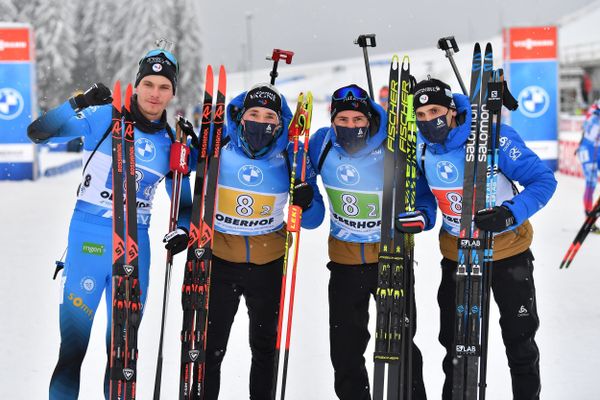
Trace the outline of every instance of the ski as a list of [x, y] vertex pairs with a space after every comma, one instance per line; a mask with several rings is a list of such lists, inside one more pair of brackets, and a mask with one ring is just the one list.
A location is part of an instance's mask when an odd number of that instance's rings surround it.
[[[290, 175], [290, 184], [288, 200], [288, 217], [286, 227], [286, 239], [282, 275], [282, 283], [280, 297], [277, 338], [276, 340], [274, 366], [274, 398], [284, 399], [286, 386], [294, 302], [300, 238], [302, 213], [302, 208], [293, 204], [293, 192], [296, 181], [296, 172], [298, 165], [298, 156], [301, 136], [303, 140], [303, 157], [302, 155], [300, 181], [304, 182], [306, 178], [306, 170], [313, 99], [312, 92], [306, 94], [300, 93], [295, 114], [289, 126], [288, 133], [289, 140], [293, 143], [293, 154]], [[291, 277], [289, 280], [287, 272], [290, 260], [290, 249], [289, 244], [293, 242], [293, 252]], [[285, 337], [283, 364], [282, 368], [279, 368], [280, 363], [281, 341]], [[287, 312], [285, 307], [286, 294], [288, 283], [290, 287]], [[281, 377], [278, 376], [281, 369]]]
[[412, 399], [412, 334], [414, 307], [413, 296], [413, 255], [414, 239], [412, 234], [396, 234], [394, 228], [395, 216], [401, 212], [414, 211], [416, 180], [416, 126], [411, 93], [414, 80], [410, 75], [410, 59], [404, 55], [401, 65], [397, 56], [393, 56], [390, 68], [388, 118], [388, 138], [386, 144], [384, 159], [384, 186], [382, 202], [382, 212], [381, 239], [379, 259], [378, 284], [376, 295], [377, 316], [376, 320], [373, 395], [374, 400], [383, 400], [385, 393], [388, 400], [405, 399]]
[[596, 222], [600, 216], [600, 197], [599, 197], [583, 223], [571, 244], [568, 249], [562, 261], [561, 260], [560, 268], [568, 268], [584, 242], [588, 235], [592, 230]]
[[195, 253], [199, 246], [198, 240], [204, 201], [204, 179], [206, 175], [209, 139], [212, 119], [213, 95], [213, 73], [211, 65], [207, 65], [206, 73], [202, 117], [199, 138], [200, 145], [196, 169], [190, 227], [190, 240], [188, 244], [187, 261], [185, 266], [182, 290], [182, 298], [183, 318], [181, 336], [182, 345], [181, 349], [180, 394], [180, 399], [190, 399], [192, 373], [194, 364], [200, 354], [200, 350], [194, 346], [194, 318], [196, 311], [200, 311], [199, 299], [198, 274], [195, 259]]
[[[182, 293], [182, 303], [184, 311], [184, 317], [181, 337], [182, 341], [180, 389], [180, 399], [202, 399], [204, 395], [204, 375], [206, 340], [208, 318], [211, 260], [214, 229], [216, 191], [219, 172], [221, 141], [224, 126], [226, 79], [225, 67], [221, 66], [219, 72], [219, 78], [217, 95], [211, 130], [212, 87], [212, 68], [207, 69], [207, 86], [204, 105], [201, 132], [201, 147], [198, 162], [197, 176], [192, 209], [192, 219], [190, 227], [190, 239], [188, 245], [188, 259], [186, 263]], [[208, 147], [209, 137], [212, 133], [211, 148]]]
[[482, 61], [480, 45], [476, 43], [473, 55], [470, 98], [472, 120], [470, 135], [466, 144], [462, 207], [458, 248], [458, 261], [456, 277], [456, 306], [455, 349], [453, 383], [453, 400], [477, 400], [479, 364], [481, 352], [480, 341], [480, 325], [482, 301], [482, 271], [485, 249], [484, 233], [472, 223], [475, 211], [485, 208], [486, 194], [488, 150], [490, 138], [490, 113], [487, 106], [488, 82], [491, 76], [493, 64], [493, 56], [491, 44], [486, 45], [484, 56]]
[[112, 160], [113, 216], [113, 256], [112, 289], [111, 341], [109, 388], [110, 399], [120, 399], [134, 400], [136, 396], [137, 364], [138, 351], [137, 346], [138, 329], [141, 317], [141, 309], [138, 262], [136, 180], [134, 136], [134, 129], [130, 106], [132, 91], [131, 84], [127, 85], [124, 102], [124, 108], [121, 110], [121, 94], [120, 81], [116, 82], [113, 92]]
[[[177, 228], [178, 224], [181, 190], [183, 176], [189, 172], [189, 167], [188, 162], [190, 151], [187, 145], [187, 137], [181, 128], [179, 117], [176, 126], [176, 141], [171, 145], [170, 154], [170, 169], [172, 176], [171, 202], [169, 216], [169, 223], [168, 232], [172, 232]], [[160, 399], [163, 358], [163, 347], [169, 296], [171, 275], [173, 260], [173, 255], [168, 249], [166, 259], [161, 324], [155, 379], [153, 399], [156, 400]]]

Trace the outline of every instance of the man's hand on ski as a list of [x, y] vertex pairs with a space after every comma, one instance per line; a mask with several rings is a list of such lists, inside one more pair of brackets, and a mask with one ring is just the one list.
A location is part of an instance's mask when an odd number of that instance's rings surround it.
[[179, 253], [187, 248], [189, 239], [189, 233], [187, 229], [183, 227], [177, 227], [176, 229], [166, 234], [163, 240], [166, 249], [171, 251], [171, 254], [174, 255]]
[[314, 196], [314, 192], [312, 186], [306, 182], [301, 182], [294, 185], [293, 192], [293, 204], [301, 207], [303, 211], [306, 211], [310, 206], [312, 202]]
[[405, 233], [414, 234], [422, 232], [424, 230], [426, 223], [426, 218], [424, 214], [420, 211], [411, 211], [409, 212], [400, 213], [396, 218], [395, 227], [398, 232]]
[[506, 206], [495, 206], [495, 207], [479, 210], [474, 217], [474, 221], [478, 228], [490, 232], [502, 232], [514, 224], [515, 220], [513, 213]]
[[110, 104], [113, 100], [111, 90], [102, 83], [96, 83], [91, 87], [83, 93], [76, 96], [72, 98], [72, 104], [74, 103], [76, 109], [80, 110], [86, 108], [90, 106]]

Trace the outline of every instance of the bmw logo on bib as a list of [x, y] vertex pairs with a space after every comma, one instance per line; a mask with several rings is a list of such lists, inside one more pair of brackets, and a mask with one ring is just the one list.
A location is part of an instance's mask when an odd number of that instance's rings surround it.
[[347, 164], [343, 164], [338, 167], [336, 172], [337, 178], [342, 184], [351, 186], [357, 184], [360, 180], [360, 176], [356, 168], [351, 165]]
[[545, 89], [539, 86], [529, 86], [520, 91], [518, 98], [518, 101], [521, 106], [518, 110], [525, 116], [531, 118], [536, 118], [541, 116], [548, 110], [550, 103], [550, 99], [549, 95]]
[[156, 150], [155, 146], [153, 142], [146, 138], [140, 138], [135, 141], [136, 152], [138, 157], [145, 162], [149, 162], [155, 159], [156, 154]]
[[252, 165], [244, 165], [239, 169], [238, 174], [238, 178], [241, 183], [247, 186], [256, 186], [262, 183], [263, 179], [263, 174], [260, 168]]
[[10, 88], [0, 88], [0, 119], [9, 120], [15, 119], [20, 115], [23, 110], [24, 106], [24, 100], [21, 94], [17, 90]]
[[458, 178], [458, 172], [456, 167], [449, 161], [439, 161], [436, 166], [437, 175], [440, 180], [445, 183], [451, 183], [455, 182]]

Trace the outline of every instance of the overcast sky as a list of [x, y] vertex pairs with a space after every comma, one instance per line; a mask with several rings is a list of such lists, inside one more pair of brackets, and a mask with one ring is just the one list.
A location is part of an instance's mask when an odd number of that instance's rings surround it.
[[345, 0], [215, 0], [202, 1], [200, 21], [204, 33], [202, 46], [205, 63], [217, 64], [224, 63], [230, 71], [242, 70], [248, 57], [247, 38], [250, 30], [250, 47], [252, 68], [266, 68], [270, 66], [264, 59], [275, 48], [295, 51], [294, 64], [363, 56], [360, 48], [352, 43], [361, 33], [376, 33], [377, 47], [368, 51], [370, 55], [430, 46], [435, 47], [439, 37], [454, 35], [459, 43], [478, 40], [482, 41], [501, 32], [502, 27], [515, 26], [542, 25], [556, 23], [560, 18], [589, 3], [590, 0], [462, 0], [451, 1], [417, 0], [411, 1]]

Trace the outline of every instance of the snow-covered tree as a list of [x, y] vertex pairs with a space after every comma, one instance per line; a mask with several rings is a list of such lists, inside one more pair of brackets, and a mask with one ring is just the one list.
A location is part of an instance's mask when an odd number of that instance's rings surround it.
[[0, 0], [0, 17], [3, 21], [10, 22], [16, 22], [19, 15], [19, 10], [15, 4], [15, 0]]
[[180, 66], [179, 82], [178, 86], [177, 101], [178, 107], [185, 110], [190, 110], [200, 101], [201, 95], [202, 83], [204, 79], [203, 70], [201, 63], [201, 31], [199, 21], [199, 15], [198, 2], [194, 0], [175, 0], [172, 10], [172, 24], [174, 28], [175, 53], [178, 59]]

